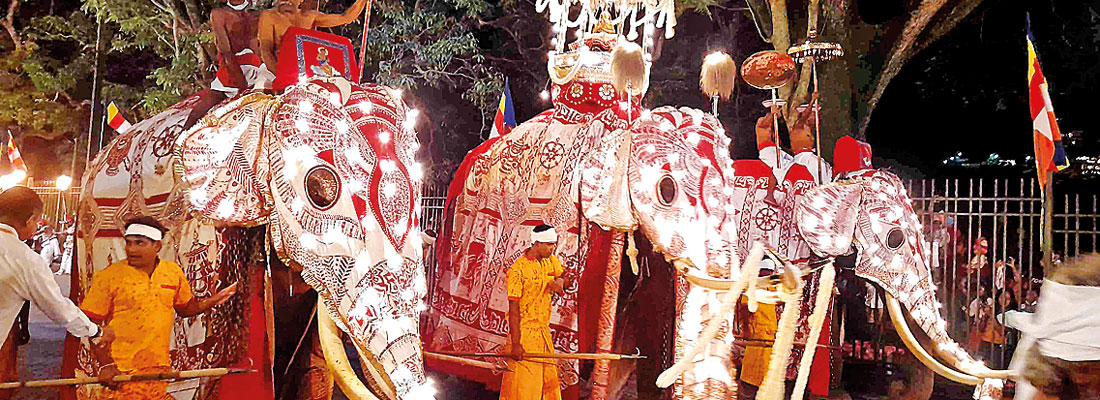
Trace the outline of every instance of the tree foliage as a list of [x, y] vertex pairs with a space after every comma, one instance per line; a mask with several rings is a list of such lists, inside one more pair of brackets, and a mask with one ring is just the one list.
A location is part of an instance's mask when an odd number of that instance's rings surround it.
[[[435, 178], [445, 181], [468, 150], [480, 143], [488, 131], [506, 76], [509, 80], [520, 122], [550, 106], [537, 96], [548, 85], [545, 67], [550, 28], [545, 16], [535, 13], [534, 0], [377, 0], [373, 2], [363, 79], [405, 89], [407, 103], [424, 111], [419, 125], [425, 158]], [[716, 48], [731, 51], [739, 61], [754, 51], [769, 47], [782, 51], [803, 38], [807, 27], [815, 20], [822, 39], [840, 42], [848, 52], [844, 59], [821, 65], [824, 144], [827, 150], [838, 135], [855, 131], [871, 114], [886, 85], [915, 53], [936, 40], [972, 11], [981, 0], [914, 0], [887, 3], [855, 0], [677, 0], [679, 17], [678, 36], [670, 42], [659, 40], [648, 105], [668, 104], [707, 107], [696, 86], [699, 63], [706, 52]], [[61, 0], [60, 10], [45, 12], [38, 0], [11, 0], [30, 4], [10, 23], [18, 37], [4, 54], [15, 54], [15, 47], [27, 47], [4, 68], [27, 94], [9, 95], [15, 103], [20, 96], [55, 101], [87, 120], [88, 107], [72, 108], [91, 97], [93, 83], [103, 89], [103, 100], [115, 100], [133, 121], [142, 119], [209, 85], [215, 70], [208, 12], [223, 4], [218, 0]], [[753, 105], [765, 94], [740, 88], [732, 104], [723, 105], [723, 118], [745, 142], [751, 142], [751, 122], [761, 111]], [[808, 90], [808, 71], [801, 71], [799, 82], [782, 92], [790, 105], [805, 102]], [[329, 31], [351, 38], [357, 47], [362, 41], [362, 21]], [[320, 0], [319, 9], [332, 13], [344, 12], [352, 0]], [[89, 139], [71, 128], [62, 135], [27, 126], [39, 136]], [[879, 6], [881, 18], [867, 18], [868, 10]]]

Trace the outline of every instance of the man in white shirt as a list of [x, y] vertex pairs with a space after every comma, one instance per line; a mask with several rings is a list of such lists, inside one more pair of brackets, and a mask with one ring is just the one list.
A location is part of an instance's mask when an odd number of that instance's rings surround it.
[[[113, 336], [109, 331], [105, 332], [88, 318], [78, 307], [62, 295], [58, 286], [43, 259], [22, 241], [34, 234], [36, 216], [41, 212], [42, 202], [38, 195], [27, 187], [17, 186], [0, 193], [0, 381], [11, 381], [17, 378], [16, 360], [17, 348], [11, 329], [14, 321], [24, 301], [31, 300], [52, 320], [65, 328], [76, 337], [90, 337], [94, 342], [109, 341]], [[0, 400], [6, 400], [12, 395], [12, 391], [0, 389]]]
[[39, 253], [40, 257], [46, 262], [49, 269], [54, 273], [60, 265], [61, 257], [61, 251], [59, 241], [52, 226], [50, 225], [46, 225], [43, 230], [42, 237], [42, 247]]

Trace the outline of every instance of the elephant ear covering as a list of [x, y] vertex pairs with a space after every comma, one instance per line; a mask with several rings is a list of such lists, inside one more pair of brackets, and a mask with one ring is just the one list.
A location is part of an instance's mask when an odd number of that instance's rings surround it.
[[816, 253], [833, 257], [848, 254], [853, 240], [862, 190], [862, 186], [856, 183], [842, 182], [818, 187], [810, 191], [797, 206], [796, 213], [799, 230], [807, 243]]
[[256, 170], [268, 168], [261, 154], [261, 138], [271, 107], [275, 102], [273, 97], [260, 93], [251, 93], [218, 108], [203, 118], [190, 130], [179, 138], [176, 145], [177, 156], [181, 162], [176, 164], [190, 202], [196, 211], [207, 218], [228, 223], [254, 225], [264, 223], [268, 214], [267, 183], [259, 179], [260, 173]]
[[629, 129], [620, 129], [605, 135], [601, 140], [600, 146], [584, 163], [581, 172], [580, 186], [583, 212], [586, 218], [607, 230], [633, 231], [638, 224], [633, 215], [627, 182], [627, 170], [631, 154], [631, 134]]

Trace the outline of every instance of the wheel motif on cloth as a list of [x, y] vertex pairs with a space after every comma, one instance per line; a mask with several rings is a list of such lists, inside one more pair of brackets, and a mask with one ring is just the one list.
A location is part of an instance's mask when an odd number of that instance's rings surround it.
[[543, 147], [540, 153], [540, 162], [543, 168], [548, 169], [553, 169], [558, 165], [564, 156], [565, 152], [565, 149], [563, 144], [559, 142], [548, 142]]
[[170, 155], [175, 141], [179, 136], [184, 127], [178, 123], [174, 125], [170, 126], [163, 132], [154, 138], [152, 149], [152, 154], [158, 158], [166, 157]]
[[608, 101], [613, 99], [614, 93], [614, 88], [609, 84], [602, 84], [599, 89], [599, 95], [603, 100]]
[[776, 228], [780, 222], [779, 214], [777, 210], [771, 207], [767, 207], [760, 210], [754, 215], [753, 220], [758, 228], [764, 231], [770, 231]]

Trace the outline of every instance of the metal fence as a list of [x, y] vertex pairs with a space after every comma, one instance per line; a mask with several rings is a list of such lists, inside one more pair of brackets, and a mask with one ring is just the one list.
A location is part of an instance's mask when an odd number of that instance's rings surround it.
[[[926, 238], [932, 245], [932, 271], [938, 295], [954, 337], [973, 351], [983, 351], [985, 360], [999, 368], [1005, 367], [1015, 343], [1016, 333], [997, 324], [992, 317], [1010, 309], [1031, 309], [1044, 271], [1042, 264], [1042, 189], [1034, 178], [971, 178], [960, 179], [911, 180], [906, 182], [910, 196], [924, 226]], [[1056, 263], [1062, 259], [1096, 251], [1098, 228], [1097, 198], [1095, 194], [1059, 193], [1056, 186], [1053, 222], [1053, 245]]]
[[40, 197], [43, 202], [42, 218], [57, 226], [56, 222], [65, 220], [69, 217], [75, 219], [76, 207], [79, 197], [80, 191], [80, 187], [72, 187], [65, 191], [60, 191], [54, 186], [52, 181], [34, 181], [28, 187], [35, 191]]
[[[442, 231], [442, 226], [445, 215], [445, 205], [448, 185], [444, 184], [428, 184], [423, 187], [423, 194], [421, 206], [421, 229], [437, 239]], [[424, 253], [424, 264], [429, 293], [434, 293], [437, 282], [436, 276], [437, 268], [435, 246], [427, 246]]]

